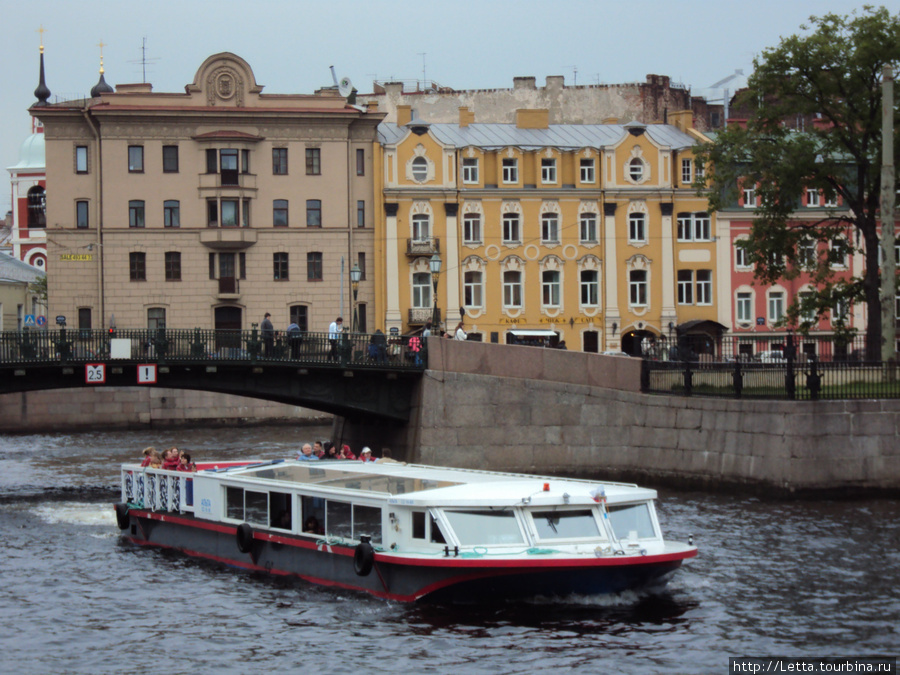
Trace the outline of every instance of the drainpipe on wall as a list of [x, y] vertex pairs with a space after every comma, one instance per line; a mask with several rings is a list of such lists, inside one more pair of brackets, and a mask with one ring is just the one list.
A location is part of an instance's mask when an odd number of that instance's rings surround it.
[[104, 277], [103, 232], [103, 192], [102, 169], [102, 139], [98, 128], [90, 118], [89, 109], [83, 109], [82, 114], [96, 140], [97, 153], [96, 192], [98, 201], [97, 210], [98, 283], [100, 326], [105, 327], [105, 300]]

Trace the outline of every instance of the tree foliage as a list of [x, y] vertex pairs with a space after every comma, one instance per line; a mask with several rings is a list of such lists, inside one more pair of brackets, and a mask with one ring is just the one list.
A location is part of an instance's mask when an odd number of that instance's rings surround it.
[[[879, 292], [879, 238], [878, 215], [881, 180], [882, 69], [885, 64], [900, 65], [900, 13], [892, 16], [887, 9], [866, 6], [846, 17], [833, 14], [811, 18], [801, 34], [784, 38], [778, 46], [764, 50], [754, 61], [754, 71], [741, 101], [751, 111], [746, 124], [732, 124], [698, 152], [700, 159], [711, 166], [707, 184], [697, 186], [708, 194], [712, 211], [734, 207], [741, 187], [754, 187], [759, 200], [749, 238], [742, 242], [759, 281], [769, 284], [806, 273], [817, 289], [790, 307], [787, 320], [803, 330], [812, 323], [799, 318], [831, 312], [836, 303], [864, 302], [868, 307], [867, 350], [872, 355], [880, 351], [881, 316]], [[817, 190], [827, 203], [837, 199], [839, 207], [829, 209], [820, 220], [798, 220], [795, 212], [806, 189]], [[857, 251], [863, 254], [866, 268], [856, 277], [836, 274], [835, 263]], [[840, 316], [832, 316], [839, 332], [844, 324]]]

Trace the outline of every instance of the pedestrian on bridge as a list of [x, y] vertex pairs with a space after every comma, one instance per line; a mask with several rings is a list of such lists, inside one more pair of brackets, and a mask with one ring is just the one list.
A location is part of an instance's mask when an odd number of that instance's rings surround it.
[[262, 337], [264, 345], [264, 355], [268, 357], [272, 356], [274, 349], [274, 328], [270, 319], [271, 314], [267, 312], [264, 316], [261, 326]]
[[329, 354], [329, 360], [338, 360], [338, 341], [340, 340], [343, 328], [342, 327], [343, 322], [342, 317], [338, 316], [329, 326], [328, 337], [331, 346]]

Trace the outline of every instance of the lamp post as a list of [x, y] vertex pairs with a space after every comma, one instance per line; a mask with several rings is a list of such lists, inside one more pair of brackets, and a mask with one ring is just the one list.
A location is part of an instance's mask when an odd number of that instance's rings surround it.
[[438, 282], [441, 269], [442, 261], [438, 253], [436, 251], [429, 260], [429, 265], [431, 273], [433, 286], [433, 302], [432, 329], [436, 331], [440, 321], [437, 302], [437, 296]]
[[358, 311], [357, 302], [359, 286], [362, 274], [362, 272], [358, 265], [355, 263], [350, 272], [351, 284], [353, 295], [353, 311], [351, 332], [355, 333], [358, 332]]

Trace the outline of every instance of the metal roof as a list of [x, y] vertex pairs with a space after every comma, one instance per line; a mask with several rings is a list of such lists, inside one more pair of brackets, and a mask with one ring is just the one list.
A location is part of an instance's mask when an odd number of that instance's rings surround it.
[[31, 283], [44, 276], [44, 272], [32, 266], [8, 255], [0, 254], [0, 280], [7, 281], [26, 282]]
[[[443, 144], [458, 148], [463, 148], [472, 146], [492, 150], [508, 147], [516, 147], [526, 150], [537, 150], [548, 147], [554, 147], [563, 150], [576, 150], [587, 147], [598, 148], [614, 146], [621, 142], [628, 134], [626, 125], [616, 124], [594, 125], [578, 125], [574, 124], [554, 125], [539, 129], [521, 129], [512, 124], [473, 124], [463, 127], [456, 124], [439, 123], [430, 125], [430, 133]], [[648, 125], [645, 132], [656, 144], [678, 150], [693, 147], [697, 143], [691, 136], [670, 125]], [[392, 123], [383, 123], [378, 126], [379, 140], [384, 144], [389, 145], [397, 143], [405, 137], [407, 130]]]

